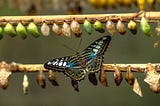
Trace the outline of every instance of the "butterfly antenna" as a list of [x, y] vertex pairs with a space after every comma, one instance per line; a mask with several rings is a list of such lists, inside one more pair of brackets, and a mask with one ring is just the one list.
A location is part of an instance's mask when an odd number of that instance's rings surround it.
[[82, 38], [80, 38], [80, 42], [78, 46], [78, 51], [80, 51], [80, 47], [82, 42]]
[[78, 52], [72, 48], [71, 48], [68, 46], [64, 44], [63, 46], [70, 50], [74, 51], [76, 53]]

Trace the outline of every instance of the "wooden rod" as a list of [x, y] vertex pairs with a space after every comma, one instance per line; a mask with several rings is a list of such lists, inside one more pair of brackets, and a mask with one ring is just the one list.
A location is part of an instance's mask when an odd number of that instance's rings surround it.
[[48, 25], [52, 25], [53, 23], [54, 22], [58, 24], [63, 24], [64, 21], [71, 23], [72, 20], [75, 19], [81, 24], [83, 23], [85, 18], [86, 18], [92, 22], [90, 23], [94, 23], [96, 19], [97, 20], [102, 21], [100, 22], [104, 23], [109, 19], [110, 19], [114, 22], [116, 22], [120, 19], [124, 22], [128, 22], [130, 19], [139, 20], [144, 16], [150, 21], [148, 22], [152, 22], [156, 20], [160, 20], [160, 12], [145, 12], [141, 11], [137, 13], [121, 13], [105, 14], [92, 14], [76, 15], [51, 15], [35, 16], [0, 16], [0, 26], [5, 26], [7, 22], [9, 22], [13, 24], [13, 25], [17, 25], [18, 22], [22, 22], [24, 25], [28, 25], [29, 22], [33, 20], [36, 25], [43, 25], [41, 24], [45, 21]]
[[[9, 68], [9, 70], [11, 70], [13, 72], [23, 72], [27, 71], [28, 72], [36, 72], [42, 70], [46, 72], [49, 71], [43, 67], [43, 64], [21, 64], [13, 62], [9, 64], [3, 61], [1, 62], [0, 63], [0, 71], [3, 68]], [[120, 71], [125, 72], [129, 66], [131, 70], [131, 71], [136, 72], [144, 72], [147, 66], [147, 64], [103, 64], [102, 68], [107, 72], [114, 72], [115, 67], [114, 69], [114, 67], [117, 66]], [[153, 67], [155, 67], [156, 71], [160, 71], [160, 63], [152, 63]]]

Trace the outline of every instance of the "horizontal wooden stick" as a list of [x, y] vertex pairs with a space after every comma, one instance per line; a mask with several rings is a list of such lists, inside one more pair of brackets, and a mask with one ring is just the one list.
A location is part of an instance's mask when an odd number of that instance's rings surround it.
[[22, 22], [24, 25], [28, 25], [29, 22], [33, 20], [36, 25], [43, 25], [41, 24], [45, 21], [48, 25], [52, 25], [53, 23], [54, 22], [58, 24], [63, 24], [64, 21], [71, 23], [72, 20], [75, 19], [80, 23], [82, 24], [83, 23], [85, 18], [89, 19], [91, 22], [92, 23], [96, 21], [94, 20], [99, 20], [103, 23], [110, 19], [115, 22], [117, 22], [120, 18], [123, 22], [127, 22], [131, 19], [138, 20], [140, 20], [141, 17], [144, 16], [150, 21], [148, 22], [152, 22], [156, 20], [160, 20], [160, 12], [145, 12], [141, 11], [137, 13], [121, 13], [105, 14], [93, 14], [77, 15], [51, 15], [35, 16], [0, 16], [0, 26], [4, 26], [8, 22], [12, 23], [13, 25], [17, 25], [18, 22]]
[[[11, 70], [13, 72], [36, 72], [42, 70], [47, 72], [48, 70], [43, 67], [43, 64], [21, 64], [13, 62], [9, 64], [5, 63], [7, 62], [2, 61], [1, 63], [0, 61], [0, 71], [3, 68], [9, 68], [9, 70]], [[144, 72], [147, 66], [147, 64], [103, 64], [102, 68], [107, 72], [114, 72], [114, 70], [115, 68], [113, 67], [117, 66], [120, 71], [125, 72], [129, 66], [131, 70], [131, 71], [136, 72]], [[155, 67], [156, 71], [160, 71], [160, 63], [153, 63], [151, 64]]]

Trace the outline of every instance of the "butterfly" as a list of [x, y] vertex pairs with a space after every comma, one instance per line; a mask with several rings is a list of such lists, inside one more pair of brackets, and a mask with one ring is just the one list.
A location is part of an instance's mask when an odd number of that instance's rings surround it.
[[47, 61], [44, 65], [44, 69], [45, 68], [49, 70], [52, 70], [64, 73], [66, 76], [70, 77], [72, 81], [71, 80], [72, 86], [76, 89], [74, 90], [78, 91], [78, 85], [77, 81], [80, 81], [84, 79], [87, 73], [89, 73], [89, 79], [95, 86], [96, 84], [96, 82], [93, 82], [95, 75], [95, 73], [99, 72], [101, 69], [104, 57], [104, 54], [111, 40], [111, 37], [109, 36], [104, 36], [102, 37], [90, 44], [87, 48], [80, 52], [78, 52], [74, 55], [58, 58]]

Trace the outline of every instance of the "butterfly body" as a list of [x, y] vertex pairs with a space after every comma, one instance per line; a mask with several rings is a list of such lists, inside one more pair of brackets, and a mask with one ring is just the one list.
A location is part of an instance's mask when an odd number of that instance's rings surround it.
[[79, 81], [84, 79], [87, 73], [95, 73], [100, 71], [103, 61], [104, 56], [103, 58], [104, 53], [106, 50], [111, 40], [111, 37], [109, 36], [105, 36], [100, 38], [91, 44], [85, 49], [82, 51], [75, 54], [75, 55], [63, 57], [51, 60], [45, 63], [44, 66], [47, 69], [56, 71], [61, 72], [62, 72], [67, 76], [71, 78], [71, 79], [75, 81]]

